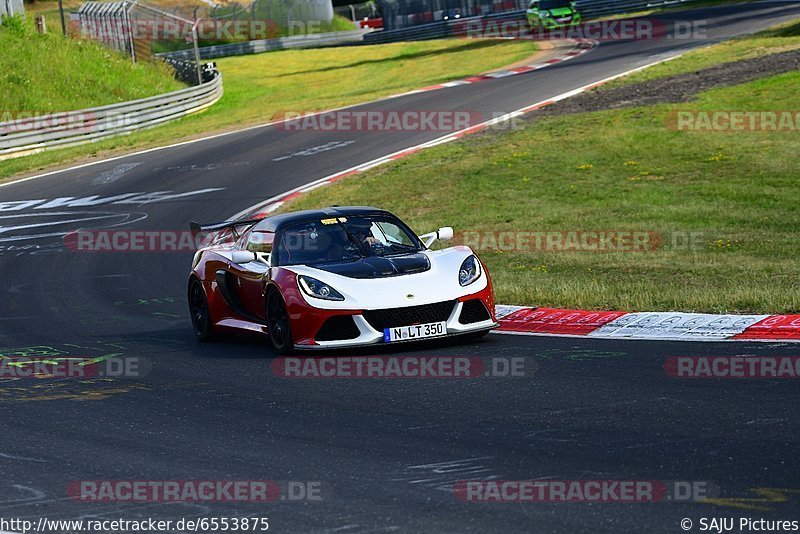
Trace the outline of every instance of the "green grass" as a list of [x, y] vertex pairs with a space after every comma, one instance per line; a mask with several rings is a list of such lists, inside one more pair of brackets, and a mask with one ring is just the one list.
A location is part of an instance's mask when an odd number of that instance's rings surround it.
[[15, 159], [0, 161], [0, 181], [18, 173], [34, 171], [55, 165], [137, 149], [161, 145], [229, 129], [267, 122], [287, 111], [306, 112], [359, 103], [401, 92], [486, 71], [519, 61], [535, 53], [536, 43], [486, 40], [442, 40], [369, 46], [283, 51], [221, 59], [216, 62], [224, 77], [224, 97], [206, 112], [188, 117], [161, 127], [85, 146], [42, 153]]
[[603, 88], [610, 88], [626, 84], [635, 83], [698, 71], [718, 64], [755, 58], [778, 52], [793, 50], [800, 48], [800, 22], [795, 21], [772, 28], [754, 35], [731, 40], [720, 44], [691, 51], [675, 59], [654, 66], [609, 83]]
[[[336, 204], [373, 204], [394, 211], [422, 233], [449, 224], [459, 231], [484, 231], [627, 230], [653, 231], [665, 236], [694, 232], [698, 239], [691, 250], [670, 246], [639, 253], [503, 251], [487, 247], [480, 253], [492, 273], [499, 302], [569, 308], [759, 313], [800, 312], [800, 269], [797, 248], [800, 237], [800, 157], [800, 132], [752, 132], [724, 133], [678, 132], [665, 127], [665, 116], [675, 108], [705, 110], [800, 110], [800, 71], [704, 93], [692, 104], [655, 106], [540, 119], [522, 131], [484, 133], [426, 151], [308, 193], [282, 208], [290, 210]], [[713, 55], [723, 61], [727, 57], [713, 49]]]
[[27, 111], [39, 113], [73, 110], [127, 101], [177, 90], [185, 86], [175, 80], [169, 68], [161, 64], [133, 64], [128, 58], [90, 42], [65, 38], [55, 31], [41, 36], [33, 31], [32, 21], [24, 22], [19, 18], [5, 19], [0, 32], [0, 111], [12, 113]]

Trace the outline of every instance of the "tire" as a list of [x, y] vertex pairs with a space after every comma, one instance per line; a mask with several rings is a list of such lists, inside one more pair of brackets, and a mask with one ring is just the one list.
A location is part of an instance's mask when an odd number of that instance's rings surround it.
[[294, 346], [289, 317], [284, 301], [279, 291], [272, 289], [268, 291], [266, 302], [266, 313], [269, 337], [272, 344], [275, 349], [279, 354], [284, 355], [291, 354], [294, 350]]
[[188, 292], [188, 303], [194, 331], [197, 338], [202, 342], [207, 342], [219, 340], [222, 336], [213, 330], [213, 325], [210, 316], [207, 298], [202, 284], [198, 279], [193, 277], [189, 283]]

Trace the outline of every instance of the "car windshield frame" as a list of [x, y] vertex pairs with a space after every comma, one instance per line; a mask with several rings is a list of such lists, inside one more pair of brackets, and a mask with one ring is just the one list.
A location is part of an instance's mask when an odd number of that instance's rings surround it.
[[[315, 218], [293, 222], [280, 229], [276, 233], [271, 261], [272, 266], [308, 265], [310, 266], [354, 262], [369, 257], [389, 257], [408, 254], [416, 254], [427, 249], [418, 236], [400, 219], [390, 214], [374, 214], [336, 215], [331, 217]], [[329, 231], [336, 227], [342, 233], [336, 236], [340, 244], [347, 243], [343, 248], [341, 254], [328, 255], [330, 244], [324, 251], [320, 251], [320, 257], [311, 259], [302, 256], [288, 261], [282, 257], [285, 253], [285, 237], [290, 233], [312, 228], [312, 227], [328, 229], [329, 237], [336, 233]], [[395, 225], [413, 245], [397, 244], [398, 250], [392, 250], [394, 246], [379, 245], [378, 247], [366, 245], [356, 237], [359, 228], [361, 232], [376, 223], [387, 223]], [[377, 253], [382, 249], [389, 249], [388, 253]]]

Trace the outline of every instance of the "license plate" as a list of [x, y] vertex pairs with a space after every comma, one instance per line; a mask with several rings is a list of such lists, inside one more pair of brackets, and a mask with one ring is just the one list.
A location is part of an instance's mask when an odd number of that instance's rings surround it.
[[446, 326], [446, 322], [437, 322], [408, 326], [384, 328], [384, 341], [388, 343], [398, 341], [402, 341], [429, 338], [445, 335], [447, 331]]
[[559, 18], [556, 20], [560, 23], [563, 23], [568, 22], [572, 19], [569, 17], [565, 17], [563, 18]]

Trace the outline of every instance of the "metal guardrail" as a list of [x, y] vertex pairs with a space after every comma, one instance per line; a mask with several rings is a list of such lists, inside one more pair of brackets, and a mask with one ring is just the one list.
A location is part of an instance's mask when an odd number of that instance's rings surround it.
[[576, 3], [578, 11], [588, 18], [596, 18], [607, 15], [612, 15], [647, 10], [653, 8], [661, 8], [686, 4], [690, 4], [696, 0], [652, 0], [648, 1], [638, 0], [605, 0], [601, 1], [591, 0], [578, 0]]
[[[365, 34], [369, 33], [372, 29], [357, 29], [359, 30], [333, 32], [316, 34], [291, 36], [271, 39], [257, 40], [229, 44], [204, 47], [199, 47], [200, 59], [212, 59], [222, 57], [260, 53], [270, 51], [288, 49], [313, 48], [346, 44], [360, 44]], [[179, 59], [193, 59], [193, 51], [189, 50], [182, 50], [157, 54], [160, 57]]]
[[0, 160], [53, 149], [88, 143], [154, 126], [206, 109], [220, 99], [223, 93], [222, 75], [214, 70], [212, 79], [196, 86], [157, 96], [116, 104], [76, 111], [59, 113], [0, 123]]
[[5, 16], [24, 15], [24, 5], [23, 0], [0, 0], [0, 17]]
[[[520, 10], [490, 14], [478, 17], [468, 17], [418, 25], [395, 30], [377, 31], [364, 36], [364, 41], [369, 44], [432, 39], [452, 36], [458, 34], [458, 29], [463, 29], [468, 22], [478, 21], [525, 20], [525, 10]], [[695, 0], [653, 0], [649, 1], [639, 0], [577, 0], [575, 6], [585, 19], [594, 19], [605, 16], [645, 10], [653, 8], [660, 8], [692, 4]]]
[[402, 41], [409, 41], [433, 39], [453, 36], [463, 34], [467, 25], [476, 21], [481, 21], [485, 22], [492, 21], [499, 23], [503, 21], [525, 21], [525, 11], [509, 11], [500, 13], [490, 14], [479, 17], [474, 17], [454, 19], [394, 30], [377, 31], [364, 36], [364, 42], [368, 44], [375, 44]]

